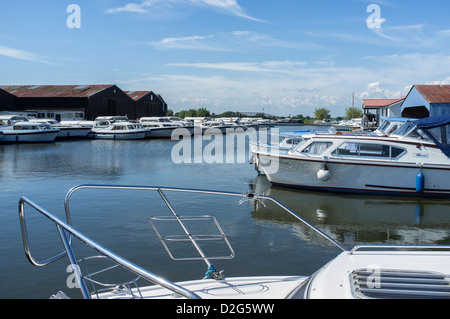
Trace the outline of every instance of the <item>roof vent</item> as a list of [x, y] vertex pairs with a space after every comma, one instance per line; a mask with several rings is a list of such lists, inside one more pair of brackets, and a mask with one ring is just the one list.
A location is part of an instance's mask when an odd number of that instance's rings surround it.
[[418, 271], [394, 270], [385, 270], [369, 271], [366, 269], [360, 269], [352, 272], [350, 276], [352, 291], [355, 296], [361, 298], [390, 298], [394, 299], [417, 298], [423, 299], [428, 298], [450, 298], [450, 275], [432, 272]]

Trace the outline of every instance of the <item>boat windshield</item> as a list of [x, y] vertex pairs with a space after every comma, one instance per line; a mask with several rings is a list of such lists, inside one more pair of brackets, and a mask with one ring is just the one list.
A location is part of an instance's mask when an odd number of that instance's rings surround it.
[[416, 125], [414, 122], [408, 122], [410, 121], [406, 122], [391, 135], [396, 135], [403, 136], [407, 135]]

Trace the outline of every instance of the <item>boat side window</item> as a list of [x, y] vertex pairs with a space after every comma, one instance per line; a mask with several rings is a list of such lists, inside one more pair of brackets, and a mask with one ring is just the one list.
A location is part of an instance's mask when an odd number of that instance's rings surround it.
[[402, 155], [405, 151], [405, 149], [388, 145], [380, 144], [361, 143], [357, 143], [345, 142], [334, 151], [333, 154], [334, 156], [353, 157], [366, 157], [388, 159], [395, 159]]
[[324, 153], [333, 143], [331, 142], [313, 142], [304, 149], [303, 148], [302, 153], [314, 155], [320, 155]]
[[450, 125], [444, 125], [446, 126], [435, 127], [437, 128], [428, 129], [428, 132], [431, 133], [436, 140], [443, 145], [450, 145]]

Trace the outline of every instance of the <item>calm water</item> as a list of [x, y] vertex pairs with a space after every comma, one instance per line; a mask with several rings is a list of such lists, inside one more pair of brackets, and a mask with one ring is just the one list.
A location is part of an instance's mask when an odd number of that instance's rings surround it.
[[[275, 197], [300, 215], [349, 248], [361, 243], [392, 244], [450, 244], [450, 200], [338, 195], [272, 188], [264, 176], [258, 176], [252, 165], [245, 163], [192, 163], [174, 164], [171, 157], [171, 149], [179, 142], [167, 140], [121, 141], [83, 140], [30, 145], [0, 145], [0, 221], [0, 275], [1, 289], [0, 298], [47, 298], [61, 289], [72, 297], [80, 297], [78, 290], [68, 289], [66, 282], [69, 275], [65, 270], [68, 265], [66, 258], [44, 268], [37, 268], [28, 263], [23, 250], [17, 204], [20, 197], [25, 196], [59, 217], [64, 218], [64, 197], [69, 189], [78, 184], [109, 184], [181, 187], [240, 192], [250, 189]], [[239, 203], [239, 198], [180, 194], [167, 194], [179, 215], [214, 215], [227, 235], [237, 256], [233, 260], [215, 261], [216, 268], [225, 270], [226, 276], [261, 275], [310, 274], [338, 254], [339, 250], [269, 203], [251, 202]], [[174, 281], [202, 278], [207, 266], [201, 261], [172, 261], [158, 240], [147, 219], [151, 216], [169, 215], [158, 194], [147, 192], [81, 190], [71, 198], [71, 210], [74, 225], [93, 239], [134, 262]], [[54, 226], [27, 208], [28, 227], [32, 244], [31, 249], [36, 258], [42, 260], [63, 251]], [[290, 131], [297, 128], [285, 127], [281, 131]], [[219, 252], [224, 248], [218, 245], [215, 249]], [[174, 247], [176, 254], [184, 250]], [[208, 146], [209, 141], [203, 141], [203, 147]]]

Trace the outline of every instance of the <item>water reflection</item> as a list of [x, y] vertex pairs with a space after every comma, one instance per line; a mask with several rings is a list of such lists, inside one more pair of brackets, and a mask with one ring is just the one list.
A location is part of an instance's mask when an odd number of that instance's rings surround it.
[[[331, 237], [344, 244], [351, 247], [357, 244], [419, 244], [423, 245], [436, 244], [450, 244], [449, 227], [450, 199], [437, 199], [369, 196], [359, 195], [342, 195], [316, 192], [292, 190], [271, 186], [266, 177], [261, 175], [256, 178], [253, 190], [257, 193], [264, 193], [278, 200], [312, 224], [316, 226]], [[254, 202], [253, 219], [284, 223], [296, 223], [295, 219], [287, 214], [283, 214], [272, 204], [268, 203]], [[311, 234], [306, 228], [301, 227], [297, 235], [305, 239], [311, 238]]]

